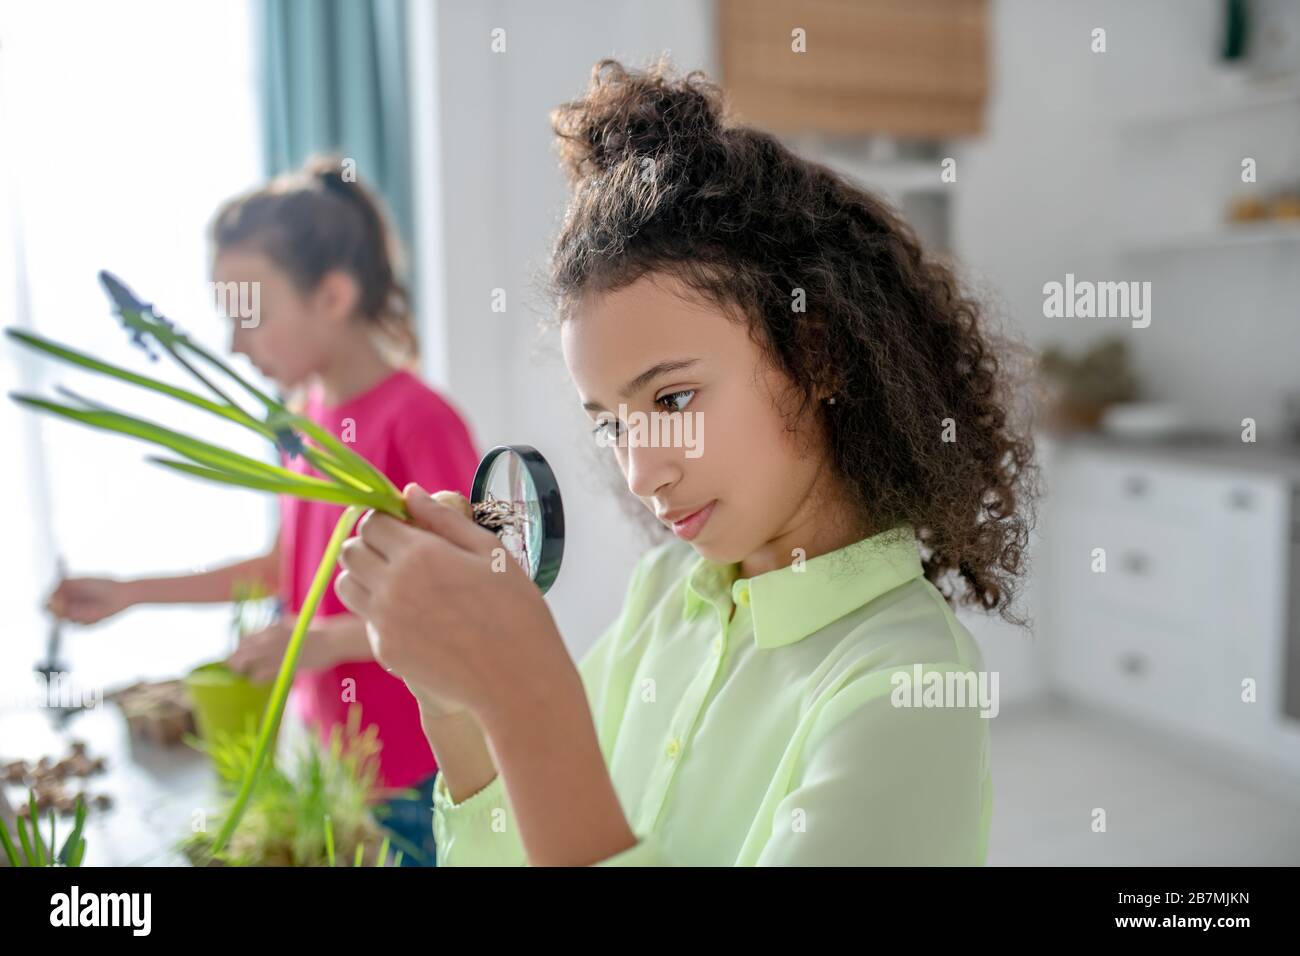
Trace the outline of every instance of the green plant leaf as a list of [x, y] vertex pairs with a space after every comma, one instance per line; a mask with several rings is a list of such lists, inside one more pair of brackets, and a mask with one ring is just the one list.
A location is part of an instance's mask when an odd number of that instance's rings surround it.
[[16, 820], [16, 826], [23, 851], [26, 866], [30, 866], [34, 865], [35, 855], [27, 831], [27, 818], [20, 816]]
[[332, 822], [330, 817], [327, 813], [324, 818], [324, 830], [328, 867], [335, 867], [335, 850], [334, 846]]
[[238, 407], [215, 402], [193, 392], [100, 360], [62, 344], [27, 331], [8, 327], [4, 334], [16, 341], [67, 363], [163, 394], [248, 428], [273, 441], [275, 433], [261, 421]]
[[39, 829], [39, 814], [37, 810], [35, 795], [33, 791], [29, 791], [29, 805], [32, 843], [35, 849], [35, 866], [44, 867], [47, 854]]
[[112, 410], [75, 408], [25, 394], [10, 394], [15, 402], [101, 430], [123, 434], [165, 447], [212, 469], [255, 477], [290, 482], [296, 485], [335, 489], [339, 487], [336, 483], [305, 475], [240, 454], [144, 420]]
[[[9, 327], [4, 333], [19, 343], [67, 363], [154, 391], [221, 417], [251, 430], [274, 443], [277, 439], [275, 430], [234, 403], [214, 401], [189, 390], [122, 368], [33, 333]], [[375, 480], [373, 475], [353, 462], [346, 465], [338, 461], [335, 452], [320, 448], [311, 450], [308, 459], [320, 471], [363, 490], [375, 491], [384, 488], [384, 483]], [[286, 415], [290, 414], [282, 406], [253, 389], [273, 414]], [[253, 388], [222, 363], [222, 368], [248, 389]], [[189, 371], [194, 372], [191, 367], [182, 363]]]
[[178, 335], [174, 334], [173, 341], [187, 349], [220, 371], [239, 385], [265, 407], [268, 413], [284, 408], [281, 404], [251, 384], [226, 363], [203, 347], [185, 335]]
[[373, 487], [361, 478], [351, 473], [334, 459], [316, 449], [304, 447], [303, 456], [318, 470], [358, 490], [370, 493], [374, 493], [381, 490]]
[[[78, 866], [80, 858], [78, 851], [84, 854], [85, 842], [82, 837], [87, 812], [84, 799], [78, 795], [73, 829], [58, 854], [58, 860], [69, 866]], [[74, 856], [78, 862], [72, 862]]]
[[[287, 427], [301, 431], [334, 455], [339, 464], [360, 477], [376, 489], [386, 489], [398, 501], [402, 500], [401, 493], [388, 477], [326, 429], [309, 419], [285, 411], [269, 416], [267, 424], [273, 428]], [[401, 513], [405, 514], [404, 505]]]
[[8, 829], [7, 825], [3, 819], [0, 819], [0, 842], [3, 846], [6, 856], [9, 861], [10, 866], [17, 868], [22, 865]]
[[311, 499], [339, 505], [364, 507], [391, 512], [392, 503], [369, 496], [363, 496], [361, 492], [342, 489], [335, 485], [323, 484], [302, 484], [285, 480], [264, 479], [200, 466], [170, 459], [148, 456], [146, 460], [161, 466], [213, 482]]
[[[11, 328], [4, 330], [7, 335], [20, 343], [68, 363], [155, 391], [204, 410], [251, 429], [263, 437], [275, 442], [277, 429], [289, 428], [304, 432], [320, 446], [312, 450], [307, 459], [320, 471], [357, 488], [389, 495], [395, 504], [401, 500], [400, 492], [385, 475], [326, 430], [310, 420], [293, 414], [248, 383], [223, 362], [185, 337], [176, 335], [155, 322], [147, 322], [149, 332], [159, 338], [164, 347], [176, 344], [182, 345], [220, 369], [261, 401], [268, 410], [268, 422], [260, 421], [232, 402], [216, 402], [190, 391], [100, 360], [62, 344], [27, 331]], [[182, 361], [184, 367], [204, 381], [197, 371]], [[402, 507], [384, 509], [404, 515]], [[29, 396], [29, 403], [42, 400]]]

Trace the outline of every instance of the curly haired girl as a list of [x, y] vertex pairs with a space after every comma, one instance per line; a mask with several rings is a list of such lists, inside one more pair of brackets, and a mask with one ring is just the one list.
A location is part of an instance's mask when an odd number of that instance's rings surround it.
[[[339, 596], [370, 622], [377, 655], [416, 687], [440, 770], [434, 796], [439, 865], [500, 863], [636, 865], [983, 864], [992, 806], [987, 717], [996, 710], [978, 647], [952, 611], [962, 601], [1008, 615], [1030, 525], [1032, 446], [1009, 415], [1008, 377], [981, 323], [980, 309], [885, 204], [758, 130], [728, 123], [719, 90], [698, 73], [679, 78], [664, 62], [637, 73], [608, 60], [596, 65], [586, 96], [557, 108], [552, 120], [573, 194], [553, 254], [553, 283], [565, 360], [581, 400], [634, 495], [673, 535], [636, 564], [621, 614], [575, 667], [541, 598], [519, 569], [489, 571], [494, 537], [412, 487], [407, 497], [421, 529], [372, 515], [345, 553]], [[696, 449], [647, 440], [626, 422], [632, 416], [696, 417]]]

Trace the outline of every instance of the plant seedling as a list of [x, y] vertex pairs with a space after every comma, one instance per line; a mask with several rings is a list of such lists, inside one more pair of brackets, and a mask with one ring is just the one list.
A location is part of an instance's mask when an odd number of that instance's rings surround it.
[[56, 823], [53, 808], [49, 813], [49, 844], [45, 843], [39, 830], [39, 819], [34, 791], [29, 791], [30, 836], [28, 830], [28, 819], [22, 816], [17, 817], [16, 824], [20, 845], [16, 847], [4, 821], [0, 819], [0, 842], [11, 867], [80, 867], [87, 845], [82, 835], [86, 818], [86, 807], [84, 801], [78, 796], [73, 829], [60, 849], [56, 852]]

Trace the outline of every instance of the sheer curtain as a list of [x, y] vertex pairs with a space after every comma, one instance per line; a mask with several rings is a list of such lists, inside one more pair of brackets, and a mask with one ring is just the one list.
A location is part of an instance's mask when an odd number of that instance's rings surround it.
[[[0, 156], [0, 307], [5, 325], [21, 325], [127, 366], [179, 381], [170, 368], [131, 348], [96, 281], [97, 270], [110, 268], [194, 336], [224, 351], [226, 331], [210, 304], [205, 227], [220, 200], [256, 184], [262, 168], [252, 5], [236, 0], [133, 0], [129, 3], [45, 1], [0, 7], [0, 93], [4, 96]], [[47, 624], [39, 610], [61, 554], [71, 573], [128, 576], [198, 569], [265, 550], [274, 535], [271, 504], [257, 494], [217, 489], [165, 473], [143, 461], [148, 446], [20, 412], [5, 400], [0, 411], [1, 480], [9, 533], [0, 560], [0, 679], [17, 680], [42, 656]], [[228, 608], [202, 609], [135, 609], [92, 629], [66, 628], [62, 655], [77, 686], [109, 688], [138, 677], [176, 676], [189, 666], [225, 651]], [[7, 340], [0, 347], [0, 389], [51, 392], [55, 383], [210, 437], [214, 434], [204, 418], [178, 414], [173, 403], [138, 395], [101, 377], [79, 374], [18, 351]], [[267, 454], [258, 444], [224, 432], [218, 436], [253, 454]]]

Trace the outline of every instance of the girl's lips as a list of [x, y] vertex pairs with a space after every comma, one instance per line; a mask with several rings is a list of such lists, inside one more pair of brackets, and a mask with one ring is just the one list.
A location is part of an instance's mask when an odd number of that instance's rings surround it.
[[716, 500], [690, 515], [672, 523], [673, 533], [683, 540], [689, 541], [698, 535], [708, 520], [716, 504]]

